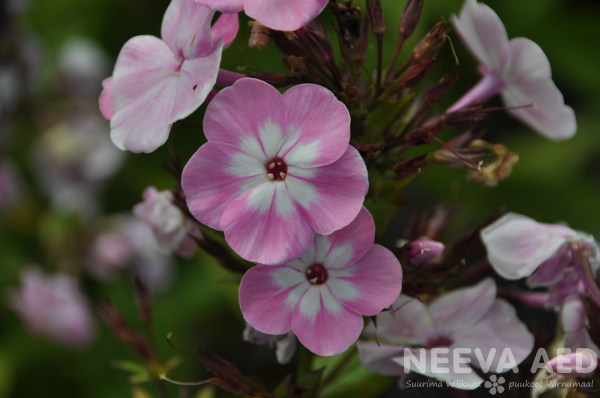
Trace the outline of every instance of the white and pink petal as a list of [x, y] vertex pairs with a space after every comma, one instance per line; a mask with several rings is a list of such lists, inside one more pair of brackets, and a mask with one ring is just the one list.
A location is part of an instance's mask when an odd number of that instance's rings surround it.
[[221, 219], [221, 224], [225, 233], [225, 238], [233, 250], [246, 260], [263, 264], [272, 265], [283, 264], [298, 257], [308, 249], [314, 239], [314, 231], [304, 217], [298, 213], [289, 196], [285, 183], [269, 181], [253, 188], [243, 195], [226, 210]]
[[178, 58], [192, 59], [201, 57], [207, 54], [212, 50], [213, 42], [211, 31], [211, 21], [214, 14], [213, 10], [201, 6], [193, 0], [172, 0], [164, 16], [161, 31], [161, 37], [167, 44]]
[[239, 29], [239, 18], [237, 13], [233, 13], [229, 14], [222, 14], [212, 26], [211, 30], [212, 34], [213, 45], [216, 44], [221, 37], [224, 39], [224, 49], [228, 48], [231, 44], [235, 38]]
[[359, 314], [369, 316], [376, 315], [389, 306], [395, 301], [400, 293], [402, 285], [402, 270], [399, 262], [393, 253], [380, 245], [373, 245], [361, 259], [353, 265], [340, 269], [329, 269], [329, 279], [327, 283], [333, 295], [347, 308]]
[[288, 175], [286, 182], [291, 197], [296, 203], [300, 211], [309, 221], [311, 225], [318, 234], [328, 235], [348, 225], [355, 219], [362, 208], [363, 202], [368, 190], [368, 178], [365, 163], [356, 149], [349, 144], [346, 151], [339, 160], [329, 165], [310, 169], [295, 167], [288, 168]]
[[[329, 0], [244, 0], [244, 8], [247, 15], [268, 27], [275, 30], [286, 31], [294, 31], [306, 25], [320, 13], [324, 9]], [[202, 0], [203, 2], [208, 0]]]
[[346, 152], [350, 136], [350, 115], [345, 105], [336, 98], [332, 92], [321, 86], [310, 84], [302, 84], [289, 89], [283, 96], [287, 110], [287, 135], [278, 155], [286, 161], [288, 165], [300, 167], [314, 167], [327, 165], [336, 161]]
[[247, 271], [241, 281], [239, 292], [239, 300], [242, 313], [246, 321], [256, 329], [264, 333], [273, 334], [283, 334], [289, 332], [292, 326], [292, 315], [295, 307], [302, 296], [310, 286], [303, 273], [293, 268], [284, 265], [280, 266], [268, 266], [258, 265]]
[[105, 79], [104, 79], [102, 83], [103, 89], [100, 95], [99, 100], [99, 107], [102, 114], [108, 121], [113, 117], [114, 113], [112, 103], [111, 94], [113, 83], [113, 77], [111, 76]]
[[295, 308], [292, 320], [292, 329], [302, 344], [316, 355], [329, 356], [337, 355], [343, 352], [356, 342], [363, 328], [363, 318], [358, 314], [349, 310], [338, 301], [330, 292], [326, 284], [316, 286], [312, 286], [302, 297]]
[[197, 3], [203, 6], [219, 11], [223, 13], [236, 13], [240, 12], [244, 10], [244, 0], [196, 0]]
[[405, 347], [403, 346], [394, 346], [382, 344], [380, 345], [374, 342], [359, 341], [356, 345], [359, 353], [361, 364], [364, 368], [370, 372], [377, 373], [388, 376], [403, 375], [405, 369], [396, 362], [392, 361], [392, 358], [403, 356]]

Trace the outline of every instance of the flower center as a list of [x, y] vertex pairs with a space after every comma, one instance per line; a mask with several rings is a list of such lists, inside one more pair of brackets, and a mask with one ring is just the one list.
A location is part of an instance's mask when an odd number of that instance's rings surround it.
[[313, 285], [321, 285], [327, 282], [328, 278], [328, 273], [325, 267], [321, 264], [316, 263], [308, 267], [305, 273], [308, 281]]
[[287, 174], [288, 168], [287, 164], [280, 158], [274, 158], [269, 161], [265, 166], [268, 179], [272, 181], [281, 181], [285, 180]]
[[441, 347], [448, 347], [452, 345], [453, 344], [453, 340], [449, 337], [441, 335], [437, 336], [435, 336], [430, 338], [426, 344], [426, 348], [429, 349]]

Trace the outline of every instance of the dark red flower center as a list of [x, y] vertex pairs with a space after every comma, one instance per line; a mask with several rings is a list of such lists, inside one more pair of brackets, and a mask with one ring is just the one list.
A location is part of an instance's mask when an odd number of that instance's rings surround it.
[[328, 273], [326, 268], [321, 264], [316, 263], [308, 267], [305, 273], [308, 281], [313, 285], [321, 285], [327, 282], [328, 278]]
[[285, 180], [288, 171], [288, 167], [284, 160], [280, 158], [274, 158], [267, 162], [265, 166], [268, 179], [272, 181], [281, 181]]

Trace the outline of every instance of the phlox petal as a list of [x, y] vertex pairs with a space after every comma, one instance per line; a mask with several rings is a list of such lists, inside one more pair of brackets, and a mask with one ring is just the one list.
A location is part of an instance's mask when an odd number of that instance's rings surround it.
[[285, 123], [286, 119], [285, 104], [279, 92], [273, 86], [255, 79], [245, 78], [237, 81], [230, 87], [224, 89], [212, 100], [207, 109], [204, 120], [204, 131], [208, 141], [224, 142], [238, 147], [258, 158], [265, 163], [276, 155], [286, 135]]
[[102, 84], [103, 88], [99, 98], [99, 107], [102, 114], [109, 121], [114, 115], [112, 104], [111, 94], [113, 83], [113, 78], [112, 76], [103, 80]]
[[239, 19], [237, 13], [233, 13], [231, 14], [222, 14], [212, 26], [212, 36], [213, 44], [216, 44], [219, 39], [223, 36], [224, 42], [224, 49], [229, 47], [235, 38], [239, 29]]
[[369, 251], [355, 264], [349, 267], [341, 269], [328, 269], [330, 278], [328, 282], [332, 293], [345, 307], [359, 314], [370, 316], [377, 314], [394, 302], [400, 293], [402, 280], [402, 270], [396, 257], [387, 249], [378, 245], [373, 245]]
[[355, 219], [361, 209], [364, 198], [368, 190], [368, 180], [366, 166], [357, 150], [348, 144], [346, 151], [339, 160], [329, 165], [310, 169], [304, 169], [296, 167], [289, 167], [286, 181], [291, 197], [297, 204], [301, 212], [309, 221], [311, 225], [318, 234], [327, 235], [346, 226]]
[[331, 293], [326, 284], [318, 286], [312, 286], [302, 297], [296, 306], [292, 318], [292, 329], [304, 346], [317, 355], [326, 356], [338, 355], [343, 352], [357, 340], [363, 327], [363, 321], [361, 316], [342, 305]]
[[266, 182], [248, 191], [228, 208], [221, 219], [221, 224], [225, 232], [225, 238], [234, 251], [247, 260], [269, 265], [282, 264], [300, 256], [310, 245], [314, 237], [314, 232], [307, 221], [298, 213], [289, 196], [285, 183], [279, 182]]
[[218, 74], [223, 46], [223, 41], [219, 40], [211, 52], [203, 57], [195, 59], [185, 60], [181, 66], [178, 78], [174, 105], [170, 115], [170, 123], [183, 119], [195, 111], [205, 100], [214, 86]]
[[434, 320], [437, 332], [445, 335], [450, 336], [457, 332], [465, 330], [477, 323], [489, 310], [493, 304], [496, 296], [496, 286], [494, 280], [490, 278], [486, 278], [475, 286], [458, 289], [443, 295], [432, 302], [429, 306], [429, 310]]
[[565, 341], [564, 346], [574, 351], [583, 348], [588, 348], [592, 350], [598, 355], [600, 355], [600, 350], [591, 338], [587, 328], [589, 322], [585, 310], [584, 305], [580, 298], [576, 295], [571, 295], [565, 300], [561, 315], [562, 327], [565, 334]]
[[262, 164], [255, 158], [247, 154], [235, 146], [217, 142], [209, 142], [200, 147], [187, 164], [182, 174], [182, 187], [186, 195], [188, 207], [194, 216], [202, 223], [214, 229], [223, 230], [221, 223], [222, 216], [232, 203], [249, 190], [263, 183], [268, 182]]
[[498, 274], [507, 279], [518, 279], [530, 275], [544, 262], [553, 256], [562, 245], [570, 238], [575, 237], [575, 232], [567, 227], [559, 225], [552, 225], [539, 223], [527, 217], [513, 213], [509, 213], [481, 231], [481, 238], [488, 252], [488, 260]]
[[256, 329], [264, 333], [273, 334], [283, 334], [290, 331], [293, 311], [301, 296], [308, 290], [310, 285], [302, 272], [287, 266], [264, 266], [260, 265], [252, 268], [246, 272], [240, 284], [239, 295], [240, 306], [245, 320]]
[[[444, 372], [434, 371], [434, 364], [431, 350], [427, 350], [427, 355], [425, 355], [425, 369], [421, 370], [418, 366], [411, 361], [406, 360], [405, 356], [393, 358], [392, 361], [397, 363], [403, 367], [407, 365], [410, 370], [436, 379], [448, 383], [456, 383], [454, 388], [466, 390], [476, 389], [484, 380], [474, 371], [467, 365], [462, 365], [460, 369], [464, 369], [465, 373], [455, 373], [453, 367], [453, 359], [454, 353], [451, 347], [448, 353], [439, 353], [437, 356], [438, 359], [443, 359], [448, 362], [436, 364], [438, 367], [448, 369], [448, 372]], [[414, 356], [418, 359], [420, 358], [419, 349], [413, 349]]]
[[391, 376], [404, 374], [404, 368], [397, 363], [391, 360], [393, 358], [403, 356], [405, 347], [401, 346], [393, 346], [382, 344], [379, 346], [373, 342], [358, 341], [357, 343], [361, 364], [364, 368], [370, 372], [379, 373], [387, 376]]
[[366, 208], [363, 207], [356, 218], [347, 226], [329, 235], [318, 235], [315, 239], [315, 257], [313, 262], [321, 263], [329, 269], [343, 268], [354, 264], [362, 258], [373, 245], [375, 234], [375, 225], [372, 217]]
[[211, 21], [214, 13], [211, 9], [201, 6], [193, 0], [172, 0], [164, 16], [161, 31], [162, 38], [176, 56], [183, 58], [190, 59], [201, 57], [208, 53], [212, 50], [213, 44], [211, 29]]
[[502, 22], [496, 13], [488, 5], [479, 3], [475, 0], [466, 0], [458, 18], [455, 15], [452, 19], [457, 31], [476, 58], [490, 69], [496, 71], [500, 71], [504, 61], [502, 56], [509, 44], [506, 30]]
[[[571, 260], [571, 256], [567, 246], [562, 246], [553, 256], [541, 264], [539, 268], [530, 276], [527, 279], [528, 286], [532, 288], [544, 286], [550, 286], [556, 284], [563, 279], [567, 266]], [[576, 278], [578, 283], [579, 279], [580, 278]]]
[[329, 0], [244, 0], [244, 6], [246, 14], [268, 27], [275, 30], [286, 31], [291, 31], [296, 30], [304, 26], [318, 15], [324, 9]]
[[236, 13], [240, 12], [244, 10], [244, 0], [196, 0], [196, 2], [203, 6], [219, 11], [223, 13]]
[[[378, 321], [377, 336], [378, 340], [384, 343], [395, 345], [420, 345], [425, 346], [428, 340], [435, 332], [435, 328], [434, 321], [426, 305], [418, 299], [401, 294], [391, 306], [391, 311], [382, 313], [378, 315]], [[365, 329], [365, 335], [371, 338], [375, 335], [375, 327], [370, 323]]]
[[159, 39], [152, 36], [138, 36], [131, 39], [125, 44], [118, 57], [113, 74], [113, 87], [111, 93], [114, 114], [111, 120], [111, 138], [117, 147], [135, 152], [151, 152], [166, 142], [171, 127], [169, 121], [175, 98], [178, 79], [174, 72], [178, 62], [171, 51], [165, 43]]
[[350, 136], [350, 116], [346, 107], [334, 96], [332, 92], [323, 87], [311, 84], [302, 84], [289, 89], [283, 96], [287, 109], [287, 135], [278, 155], [286, 161], [290, 166], [305, 167], [312, 167], [328, 165], [339, 159], [346, 152]]
[[[486, 362], [492, 348], [496, 348], [496, 352], [490, 365], [490, 370], [496, 373], [503, 349], [510, 348], [517, 364], [521, 363], [532, 351], [534, 343], [534, 337], [519, 319], [513, 306], [504, 300], [497, 299], [484, 317], [474, 325], [453, 335], [454, 341], [454, 347], [469, 348], [473, 350], [470, 354], [466, 354], [472, 361], [473, 365], [481, 367], [475, 352], [476, 348], [481, 350], [481, 354]], [[510, 368], [503, 368], [500, 372], [508, 371]]]

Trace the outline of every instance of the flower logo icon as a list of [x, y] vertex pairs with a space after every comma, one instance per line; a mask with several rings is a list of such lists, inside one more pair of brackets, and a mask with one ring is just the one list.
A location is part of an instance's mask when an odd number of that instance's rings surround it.
[[496, 375], [490, 375], [490, 380], [485, 382], [484, 387], [490, 389], [489, 393], [494, 396], [497, 392], [500, 393], [504, 392], [505, 388], [499, 384], [503, 384], [506, 380], [502, 377], [498, 378], [497, 377]]

